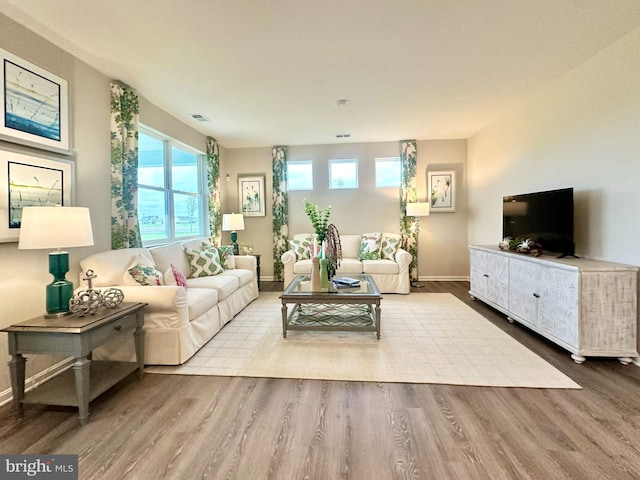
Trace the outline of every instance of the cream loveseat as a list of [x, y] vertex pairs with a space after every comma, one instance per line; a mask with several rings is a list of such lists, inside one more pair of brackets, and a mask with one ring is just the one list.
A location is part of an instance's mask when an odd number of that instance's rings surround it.
[[[149, 248], [135, 248], [107, 251], [91, 255], [80, 262], [81, 272], [92, 270], [97, 276], [93, 281], [93, 288], [117, 287], [124, 292], [124, 302], [143, 302], [148, 304], [144, 311], [145, 355], [145, 364], [158, 364], [173, 365], [182, 364], [192, 356], [229, 321], [259, 295], [257, 284], [256, 269], [257, 262], [254, 256], [227, 256], [224, 271], [214, 275], [192, 277], [192, 263], [188, 257], [185, 248], [193, 255], [193, 251], [204, 252], [203, 243], [207, 244], [208, 240], [200, 239]], [[93, 352], [94, 358], [132, 360], [135, 354], [132, 339], [121, 337]], [[146, 272], [146, 285], [142, 285], [131, 275], [130, 270], [137, 276], [138, 271]], [[195, 261], [206, 257], [203, 253], [196, 255]], [[82, 273], [80, 288], [86, 288]], [[177, 285], [186, 282], [187, 287]]]
[[[408, 252], [399, 247], [401, 239], [400, 235], [382, 232], [354, 235], [346, 235], [340, 234], [340, 239], [342, 251], [342, 260], [336, 275], [342, 275], [366, 273], [371, 275], [381, 293], [393, 293], [406, 294], [410, 293], [410, 287], [409, 268], [412, 258]], [[290, 242], [291, 249], [282, 254], [281, 258], [284, 268], [284, 284], [286, 288], [297, 274], [310, 274], [312, 262], [310, 258], [309, 246], [313, 244], [313, 234], [295, 234]]]

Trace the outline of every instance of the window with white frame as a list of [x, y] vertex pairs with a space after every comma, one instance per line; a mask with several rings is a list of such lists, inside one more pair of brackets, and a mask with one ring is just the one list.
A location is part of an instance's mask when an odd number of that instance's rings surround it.
[[387, 157], [385, 158], [375, 158], [375, 184], [376, 188], [395, 187], [400, 187], [401, 183], [401, 163], [399, 157]]
[[141, 236], [144, 244], [148, 244], [204, 236], [208, 234], [204, 197], [205, 185], [204, 154], [178, 142], [171, 138], [142, 126], [139, 131], [138, 157], [138, 211]]
[[301, 160], [299, 161], [287, 161], [287, 190], [313, 190], [313, 162], [310, 160]]
[[329, 161], [329, 189], [349, 189], [358, 188], [358, 159], [333, 159]]

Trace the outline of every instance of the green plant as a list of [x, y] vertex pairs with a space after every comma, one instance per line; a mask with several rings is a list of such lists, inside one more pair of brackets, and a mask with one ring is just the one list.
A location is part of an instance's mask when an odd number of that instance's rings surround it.
[[304, 210], [310, 219], [314, 230], [317, 236], [318, 242], [321, 245], [327, 235], [328, 221], [331, 210], [331, 204], [323, 210], [319, 206], [312, 203], [305, 199], [304, 200]]

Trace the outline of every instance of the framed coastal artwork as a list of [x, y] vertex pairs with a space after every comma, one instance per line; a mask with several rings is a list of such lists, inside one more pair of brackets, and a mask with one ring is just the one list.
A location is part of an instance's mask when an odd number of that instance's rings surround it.
[[455, 212], [455, 204], [456, 186], [455, 171], [435, 171], [428, 173], [428, 188], [430, 209], [430, 213], [451, 212]]
[[70, 160], [56, 159], [14, 152], [6, 150], [0, 150], [0, 242], [15, 242], [19, 240], [22, 212], [23, 207], [30, 206], [71, 206], [73, 201], [74, 163]]
[[266, 216], [265, 203], [265, 175], [238, 175], [239, 210], [246, 216]]
[[2, 117], [0, 121], [0, 139], [11, 142], [70, 155], [69, 128], [68, 85], [67, 81], [5, 50], [0, 49], [1, 72], [0, 105], [2, 105]]

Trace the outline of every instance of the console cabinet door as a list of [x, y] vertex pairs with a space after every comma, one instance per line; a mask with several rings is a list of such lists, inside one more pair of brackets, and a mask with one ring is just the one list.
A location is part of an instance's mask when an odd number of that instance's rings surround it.
[[488, 252], [470, 249], [470, 260], [471, 272], [470, 279], [471, 291], [483, 298], [497, 305], [506, 309], [508, 306], [508, 285], [509, 279], [508, 260], [505, 256]]
[[538, 305], [538, 325], [541, 330], [571, 346], [578, 347], [578, 326], [579, 322], [578, 291], [579, 277], [578, 273], [561, 269], [539, 266], [540, 272], [540, 295]]
[[509, 305], [508, 310], [525, 322], [529, 324], [533, 327], [537, 327], [539, 288], [540, 281], [539, 277], [540, 273], [538, 266], [533, 263], [512, 258], [509, 261], [510, 280], [509, 285]]

